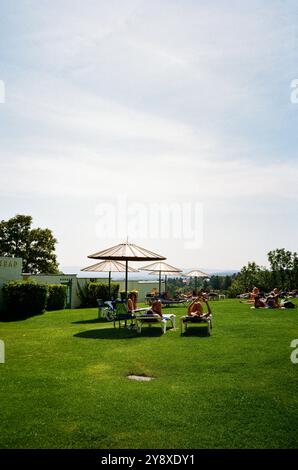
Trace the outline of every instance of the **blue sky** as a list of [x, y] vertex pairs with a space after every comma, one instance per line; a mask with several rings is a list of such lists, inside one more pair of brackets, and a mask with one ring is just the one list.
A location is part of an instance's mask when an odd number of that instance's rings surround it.
[[267, 252], [277, 246], [297, 251], [297, 186], [298, 170], [297, 145], [298, 104], [290, 102], [291, 81], [298, 77], [297, 47], [298, 43], [298, 5], [293, 1], [194, 1], [114, 1], [48, 1], [0, 0], [0, 78], [6, 85], [6, 102], [0, 105], [0, 137], [1, 185], [0, 218], [5, 219], [17, 213], [32, 214], [36, 226], [50, 226], [58, 239], [57, 254], [61, 265], [86, 265], [88, 254], [121, 241], [115, 238], [100, 236], [98, 210], [102, 203], [115, 204], [115, 198], [122, 195], [130, 202], [143, 204], [200, 203], [203, 208], [203, 244], [197, 249], [186, 249], [181, 239], [152, 239], [145, 233], [136, 240], [130, 225], [127, 230], [131, 240], [165, 255], [172, 265], [223, 269], [240, 267], [250, 259], [265, 265]]

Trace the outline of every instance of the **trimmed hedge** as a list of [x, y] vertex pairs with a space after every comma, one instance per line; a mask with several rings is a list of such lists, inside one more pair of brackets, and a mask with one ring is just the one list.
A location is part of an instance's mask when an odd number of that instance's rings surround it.
[[118, 298], [119, 284], [111, 283], [111, 296], [109, 296], [109, 288], [108, 284], [104, 283], [92, 282], [88, 282], [83, 286], [78, 286], [78, 294], [81, 300], [81, 307], [98, 307], [97, 299], [101, 299], [104, 301]]
[[5, 307], [4, 318], [7, 319], [15, 319], [24, 318], [42, 313], [45, 311], [47, 298], [48, 289], [46, 285], [23, 281], [9, 281], [3, 285], [2, 289], [3, 293], [4, 309]]
[[46, 310], [49, 311], [57, 310], [61, 310], [65, 308], [67, 289], [68, 288], [64, 285], [58, 284], [51, 284], [47, 286], [48, 288], [48, 295], [46, 305]]

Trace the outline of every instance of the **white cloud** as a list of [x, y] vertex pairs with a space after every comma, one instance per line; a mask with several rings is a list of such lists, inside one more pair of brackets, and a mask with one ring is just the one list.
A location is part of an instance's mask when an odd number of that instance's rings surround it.
[[[23, 196], [38, 201], [39, 196], [51, 200], [61, 197], [60, 212], [69, 213], [68, 201], [96, 203], [122, 192], [132, 201], [198, 200], [205, 203], [212, 235], [208, 235], [204, 251], [213, 253], [213, 266], [228, 251], [224, 249], [233, 239], [233, 252], [240, 256], [244, 234], [238, 239], [239, 224], [237, 219], [230, 219], [220, 241], [212, 239], [217, 230], [217, 216], [209, 220], [208, 214], [220, 206], [220, 214], [229, 214], [237, 201], [239, 214], [249, 212], [255, 205], [260, 220], [265, 212], [278, 201], [297, 201], [298, 163], [290, 159], [295, 143], [289, 128], [295, 128], [295, 118], [288, 110], [287, 93], [282, 88], [295, 54], [288, 35], [294, 26], [294, 19], [276, 2], [270, 8], [267, 2], [216, 2], [140, 1], [82, 2], [72, 1], [39, 3], [20, 0], [18, 14], [8, 5], [7, 23], [3, 33], [5, 45], [4, 66], [7, 76], [7, 102], [1, 109], [0, 136], [3, 142], [0, 151], [2, 177], [1, 192], [11, 206], [11, 212], [19, 212], [15, 200], [21, 201]], [[293, 226], [292, 221], [283, 231], [285, 241], [292, 238]], [[67, 236], [62, 230], [64, 220], [61, 215], [60, 240]], [[265, 244], [267, 232], [259, 230], [260, 236]], [[79, 204], [82, 217], [91, 222]], [[178, 246], [168, 244], [174, 255]], [[55, 215], [50, 222], [56, 225]]]

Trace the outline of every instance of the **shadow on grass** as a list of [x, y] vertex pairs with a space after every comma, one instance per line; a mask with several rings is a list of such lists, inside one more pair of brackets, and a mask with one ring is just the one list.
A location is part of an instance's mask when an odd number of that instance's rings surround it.
[[104, 329], [95, 329], [82, 332], [75, 334], [74, 337], [82, 338], [95, 339], [111, 339], [109, 340], [134, 339], [144, 337], [159, 337], [163, 334], [160, 328], [143, 328], [141, 334], [138, 333], [134, 330], [130, 330], [126, 328], [106, 328]]
[[107, 320], [103, 318], [93, 318], [95, 319], [85, 320], [81, 320], [73, 322], [71, 323], [73, 324], [97, 324], [107, 323]]
[[207, 327], [188, 327], [186, 331], [184, 332], [182, 336], [192, 336], [205, 337], [209, 337]]
[[6, 312], [2, 312], [4, 313], [0, 316], [0, 322], [6, 323], [15, 322], [21, 322], [25, 321], [34, 317], [38, 317], [42, 316], [45, 312], [46, 311], [34, 314], [14, 314], [12, 315]]

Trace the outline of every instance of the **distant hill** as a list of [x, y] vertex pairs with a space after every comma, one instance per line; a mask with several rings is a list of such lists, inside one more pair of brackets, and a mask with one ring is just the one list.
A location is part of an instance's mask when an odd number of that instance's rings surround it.
[[[100, 272], [97, 273], [93, 272], [84, 272], [80, 271], [81, 268], [77, 266], [65, 266], [60, 268], [63, 273], [68, 274], [76, 274], [80, 276], [78, 277], [85, 278], [104, 278], [108, 277], [108, 273], [104, 273]], [[144, 271], [136, 273], [129, 273], [129, 278], [132, 280], [154, 280], [158, 278], [158, 274], [156, 275], [152, 275], [147, 272]], [[201, 268], [201, 270], [207, 274], [214, 275], [224, 276], [225, 275], [231, 275], [240, 271], [236, 269], [235, 270], [229, 269], [225, 270], [219, 269], [209, 269]], [[124, 273], [112, 273], [112, 278], [117, 280], [124, 279]], [[183, 273], [187, 273], [195, 268], [186, 268], [188, 269], [183, 269]]]

